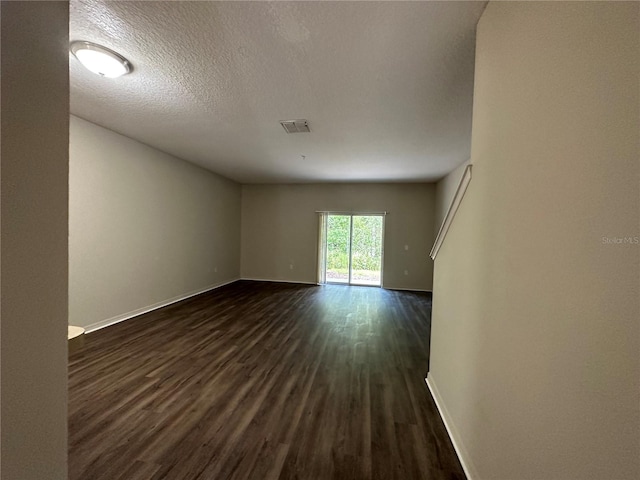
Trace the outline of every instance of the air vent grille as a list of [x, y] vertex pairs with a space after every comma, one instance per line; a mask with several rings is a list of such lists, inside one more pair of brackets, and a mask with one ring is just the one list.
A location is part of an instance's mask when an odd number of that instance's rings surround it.
[[303, 120], [289, 120], [280, 122], [283, 127], [287, 133], [306, 133], [310, 131], [307, 120], [301, 119]]

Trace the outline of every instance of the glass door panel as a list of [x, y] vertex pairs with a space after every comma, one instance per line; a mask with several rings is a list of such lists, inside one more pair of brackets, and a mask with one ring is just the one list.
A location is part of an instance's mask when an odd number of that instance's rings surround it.
[[348, 284], [350, 281], [350, 254], [351, 232], [351, 215], [329, 215], [327, 219], [326, 244], [327, 249], [326, 262], [326, 281], [332, 283], [343, 283]]
[[382, 254], [382, 241], [383, 219], [382, 215], [352, 215], [351, 263], [351, 283], [359, 285], [370, 285], [381, 286]]

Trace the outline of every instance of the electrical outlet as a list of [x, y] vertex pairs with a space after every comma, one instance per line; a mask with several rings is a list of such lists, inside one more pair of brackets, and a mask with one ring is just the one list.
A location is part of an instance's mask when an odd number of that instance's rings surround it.
[[407, 251], [409, 250], [409, 246], [408, 245], [404, 245], [404, 250]]
[[409, 273], [408, 270], [404, 270], [404, 275], [407, 276], [408, 276]]
[[294, 265], [292, 264], [289, 265], [290, 270], [293, 270], [294, 269]]
[[214, 272], [217, 273], [218, 269], [217, 267], [214, 267]]

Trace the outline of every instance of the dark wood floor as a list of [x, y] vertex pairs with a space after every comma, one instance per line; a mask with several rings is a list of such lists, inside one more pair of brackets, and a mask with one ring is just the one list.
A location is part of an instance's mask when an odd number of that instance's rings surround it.
[[69, 359], [69, 476], [70, 480], [217, 479], [433, 479], [464, 479], [464, 475], [423, 378], [426, 372], [431, 303], [428, 294], [389, 291], [372, 287], [308, 286], [243, 281], [87, 335], [85, 349]]

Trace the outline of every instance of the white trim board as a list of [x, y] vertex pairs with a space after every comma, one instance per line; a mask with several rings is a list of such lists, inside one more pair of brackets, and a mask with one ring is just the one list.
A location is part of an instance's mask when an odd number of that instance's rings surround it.
[[267, 279], [251, 278], [241, 278], [240, 280], [252, 281], [263, 282], [286, 283], [295, 284], [314, 285], [318, 285], [318, 283], [314, 282], [313, 282], [286, 280]]
[[467, 451], [464, 446], [440, 395], [438, 390], [433, 380], [433, 375], [427, 374], [425, 381], [432, 396], [445, 426], [466, 476], [468, 480], [474, 480], [479, 478], [477, 471]]
[[445, 238], [463, 198], [472, 177], [472, 164], [466, 165], [466, 167], [451, 203], [444, 218], [443, 222], [439, 230], [435, 242], [429, 255], [434, 261]]
[[397, 287], [388, 287], [384, 286], [383, 289], [389, 290], [400, 291], [417, 292], [432, 293], [432, 290], [422, 289], [407, 288]]
[[[326, 282], [326, 284], [331, 285], [340, 285], [349, 286], [364, 287], [381, 288], [385, 290], [403, 291], [416, 292], [421, 292], [432, 293], [432, 290], [422, 289], [417, 289], [397, 287], [390, 287], [374, 285], [353, 285], [338, 283]], [[262, 282], [287, 283], [294, 284], [311, 285], [315, 285], [319, 286], [322, 285], [315, 282], [300, 281], [286, 280], [282, 280], [255, 278], [244, 278], [244, 277], [239, 280]]]
[[166, 300], [122, 314], [85, 326], [85, 333], [90, 333], [138, 316], [190, 298], [224, 286], [236, 282], [241, 279], [235, 279], [210, 286]]

